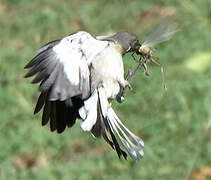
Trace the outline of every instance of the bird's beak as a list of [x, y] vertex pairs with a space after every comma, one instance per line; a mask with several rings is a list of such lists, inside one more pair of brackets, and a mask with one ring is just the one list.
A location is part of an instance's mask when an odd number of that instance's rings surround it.
[[140, 54], [140, 49], [142, 45], [138, 42], [139, 43], [135, 44], [135, 48], [134, 49], [136, 53], [136, 54]]

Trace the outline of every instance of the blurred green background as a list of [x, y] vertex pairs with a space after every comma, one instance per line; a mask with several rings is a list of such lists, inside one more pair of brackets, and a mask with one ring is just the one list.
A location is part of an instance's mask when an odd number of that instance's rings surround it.
[[[0, 0], [0, 180], [7, 180], [19, 179], [24, 180], [46, 179], [53, 180], [59, 179], [66, 180], [99, 180], [103, 179], [128, 180], [136, 179], [149, 180], [206, 180], [211, 179], [211, 36], [211, 0], [187, 0], [183, 1], [163, 0], [63, 0], [59, 1], [53, 0], [38, 0], [34, 1], [22, 0]], [[154, 26], [163, 16], [172, 16], [172, 20], [178, 23], [182, 31], [174, 36], [170, 41], [156, 46], [155, 54], [160, 57], [160, 61], [165, 69], [166, 82], [168, 90], [164, 90], [159, 67], [150, 66], [150, 77], [145, 76], [141, 70], [132, 81], [132, 85], [136, 93], [127, 92], [125, 102], [121, 104], [114, 103], [114, 107], [122, 121], [136, 134], [143, 138], [145, 142], [145, 158], [135, 163], [131, 160], [126, 161], [118, 158], [115, 152], [101, 139], [93, 139], [90, 133], [84, 133], [80, 128], [80, 121], [71, 129], [67, 129], [64, 134], [51, 133], [48, 127], [41, 127], [40, 120], [41, 114], [34, 116], [33, 110], [38, 94], [37, 85], [29, 84], [30, 80], [22, 78], [26, 72], [23, 67], [36, 53], [37, 49], [46, 42], [60, 38], [78, 30], [84, 30], [96, 35], [104, 35], [119, 31], [128, 31], [137, 35], [142, 42], [146, 39], [147, 35], [152, 31]], [[136, 65], [128, 54], [124, 59], [126, 70]]]

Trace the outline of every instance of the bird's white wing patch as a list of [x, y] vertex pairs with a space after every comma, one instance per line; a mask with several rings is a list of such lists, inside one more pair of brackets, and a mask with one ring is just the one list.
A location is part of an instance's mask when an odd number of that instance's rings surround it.
[[[63, 42], [65, 41], [63, 39], [62, 42], [58, 45], [53, 48], [53, 49], [57, 55], [57, 57], [62, 64], [63, 64], [64, 72], [66, 75], [71, 84], [75, 85], [79, 84], [79, 61], [81, 61], [80, 53], [78, 53], [70, 48], [69, 48], [67, 43]], [[70, 55], [71, 53], [71, 57]]]
[[25, 77], [29, 77], [37, 74], [38, 78], [36, 78], [35, 82], [39, 82], [42, 81], [40, 87], [41, 92], [44, 91], [51, 90], [50, 96], [50, 100], [61, 100], [78, 95], [82, 95], [82, 98], [87, 98], [90, 94], [90, 89], [89, 81], [90, 75], [89, 68], [90, 64], [95, 58], [99, 54], [107, 47], [108, 43], [107, 41], [103, 41], [97, 40], [88, 33], [81, 31], [76, 33], [75, 33], [53, 43], [49, 43], [41, 48], [38, 55], [29, 62], [26, 66], [26, 68], [32, 68], [30, 72]]

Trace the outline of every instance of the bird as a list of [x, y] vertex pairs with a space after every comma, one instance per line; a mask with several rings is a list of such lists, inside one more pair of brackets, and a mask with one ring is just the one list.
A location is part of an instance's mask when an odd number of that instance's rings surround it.
[[120, 103], [124, 101], [123, 91], [126, 87], [130, 87], [130, 83], [124, 78], [124, 67], [123, 58], [125, 54], [135, 52], [142, 47], [137, 37], [129, 32], [118, 32], [111, 35], [103, 36], [95, 36], [85, 31], [79, 31], [57, 40], [51, 41], [38, 49], [37, 54], [24, 68], [30, 70], [26, 73], [25, 78], [34, 77], [31, 83], [40, 83], [39, 88], [40, 94], [35, 107], [34, 114], [36, 114], [43, 109], [42, 118], [41, 122], [43, 126], [49, 123], [51, 131], [56, 131], [61, 134], [67, 127], [72, 127], [78, 118], [82, 120], [80, 127], [85, 131], [89, 131], [95, 138], [103, 137], [108, 144], [116, 151], [119, 158], [124, 157], [126, 160], [128, 155], [135, 161], [138, 159], [143, 158], [144, 154], [143, 150], [144, 146], [143, 140], [130, 131], [120, 120], [112, 107], [112, 102], [116, 100]]

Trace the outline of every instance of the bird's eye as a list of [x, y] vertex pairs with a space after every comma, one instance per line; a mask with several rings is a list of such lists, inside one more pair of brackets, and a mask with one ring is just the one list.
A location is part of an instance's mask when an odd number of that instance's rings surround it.
[[136, 46], [141, 46], [140, 42], [138, 41], [140, 40], [136, 40], [136, 44], [135, 42]]

